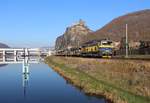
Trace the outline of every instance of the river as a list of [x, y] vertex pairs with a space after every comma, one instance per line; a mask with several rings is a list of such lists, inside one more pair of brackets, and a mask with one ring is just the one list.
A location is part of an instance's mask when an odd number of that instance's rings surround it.
[[[0, 103], [107, 103], [107, 101], [103, 98], [98, 98], [93, 96], [89, 96], [85, 94], [81, 91], [72, 85], [68, 83], [58, 74], [45, 64], [43, 62], [37, 63], [31, 63], [26, 66], [28, 67], [25, 67], [24, 63], [17, 63], [17, 62], [12, 64], [2, 65], [0, 67]], [[26, 74], [22, 73], [24, 67], [29, 69], [29, 73]]]

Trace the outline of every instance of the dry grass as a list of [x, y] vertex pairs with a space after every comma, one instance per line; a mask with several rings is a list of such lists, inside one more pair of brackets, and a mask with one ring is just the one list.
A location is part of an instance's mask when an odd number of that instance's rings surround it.
[[[76, 74], [81, 73], [81, 72], [87, 74], [89, 77], [94, 79], [95, 80], [101, 81], [101, 83], [103, 83], [107, 85], [109, 85], [107, 89], [109, 91], [114, 91], [109, 94], [111, 95], [115, 95], [116, 91], [117, 93], [118, 94], [123, 96], [120, 97], [124, 98], [124, 95], [129, 94], [137, 95], [140, 96], [148, 98], [150, 98], [150, 64], [148, 61], [144, 61], [120, 60], [102, 59], [93, 59], [81, 58], [63, 57], [50, 57], [53, 62], [58, 64], [61, 65], [65, 66], [65, 68], [74, 68], [69, 70], [75, 70]], [[100, 89], [96, 89], [96, 93], [97, 93], [102, 90], [102, 88], [106, 91], [105, 85], [102, 85]], [[128, 93], [119, 93], [117, 91], [119, 90], [124, 91]], [[95, 83], [97, 88], [99, 88], [100, 84]], [[131, 98], [131, 97], [127, 95], [126, 98]], [[85, 81], [84, 82], [88, 79], [83, 78], [85, 79], [81, 81]], [[72, 76], [69, 72], [67, 75], [71, 75]], [[90, 85], [87, 81], [86, 84]], [[110, 85], [111, 89], [108, 89]], [[79, 82], [77, 79], [76, 82]], [[112, 98], [116, 98], [118, 97], [114, 97]], [[104, 93], [107, 94], [108, 96], [108, 93]], [[80, 85], [84, 85], [84, 83], [83, 84]], [[116, 88], [114, 89], [111, 88]]]

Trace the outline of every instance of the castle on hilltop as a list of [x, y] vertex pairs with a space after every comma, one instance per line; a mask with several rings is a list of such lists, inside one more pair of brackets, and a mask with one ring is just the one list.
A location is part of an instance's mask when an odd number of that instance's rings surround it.
[[58, 50], [68, 47], [76, 47], [80, 45], [83, 39], [84, 38], [85, 38], [87, 34], [92, 32], [86, 25], [84, 21], [80, 19], [77, 23], [75, 23], [72, 25], [68, 27], [67, 26], [65, 33], [61, 36], [58, 37], [56, 41], [55, 49]]

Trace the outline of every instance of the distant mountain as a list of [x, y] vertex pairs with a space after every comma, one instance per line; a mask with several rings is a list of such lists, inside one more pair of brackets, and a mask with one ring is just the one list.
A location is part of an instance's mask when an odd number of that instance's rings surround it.
[[9, 46], [5, 44], [1, 43], [0, 44], [0, 48], [9, 48]]
[[[0, 48], [9, 48], [9, 46], [5, 44], [1, 43], [0, 44]], [[2, 55], [3, 54], [0, 54], [0, 58]], [[2, 66], [1, 64], [0, 66]]]
[[87, 41], [95, 39], [100, 39], [109, 38], [115, 41], [120, 41], [122, 37], [125, 37], [125, 28], [127, 23], [128, 25], [128, 32], [129, 40], [132, 41], [149, 40], [150, 40], [150, 9], [146, 9], [148, 10], [144, 10], [132, 13], [122, 16], [119, 17], [113, 20], [105, 26], [104, 27], [100, 29], [95, 32], [88, 34], [86, 38], [85, 37], [84, 41]]

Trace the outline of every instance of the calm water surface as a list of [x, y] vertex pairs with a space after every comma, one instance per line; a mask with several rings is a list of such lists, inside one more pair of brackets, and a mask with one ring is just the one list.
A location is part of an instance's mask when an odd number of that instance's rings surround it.
[[86, 95], [70, 84], [69, 84], [60, 76], [44, 63], [39, 63], [41, 64], [30, 64], [29, 67], [30, 72], [29, 76], [28, 81], [25, 81], [24, 78], [25, 78], [23, 74], [22, 73], [22, 64], [10, 64], [5, 66], [1, 66], [0, 69], [0, 103], [107, 103], [104, 98], [98, 98]]

